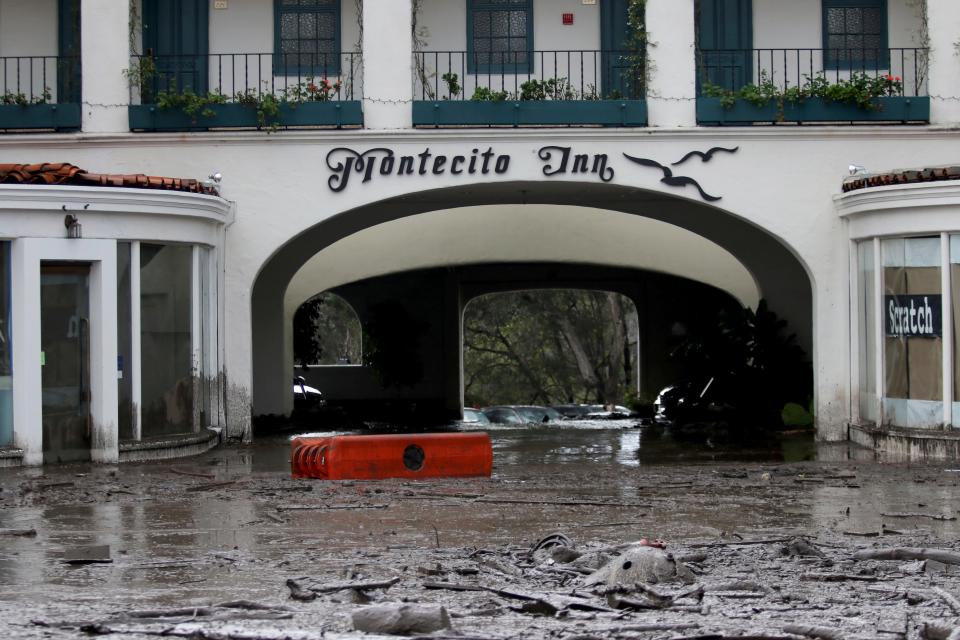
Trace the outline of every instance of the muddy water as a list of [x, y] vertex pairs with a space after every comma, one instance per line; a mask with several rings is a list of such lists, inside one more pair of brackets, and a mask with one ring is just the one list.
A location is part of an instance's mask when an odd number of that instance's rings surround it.
[[[754, 448], [693, 447], [646, 437], [632, 422], [490, 429], [495, 448], [495, 470], [490, 479], [322, 483], [289, 479], [288, 440], [276, 436], [249, 447], [229, 446], [185, 460], [118, 466], [70, 465], [56, 468], [0, 470], [0, 529], [36, 529], [36, 537], [0, 536], [0, 622], [14, 636], [43, 637], [45, 632], [28, 621], [89, 619], [132, 608], [163, 607], [243, 598], [285, 603], [287, 577], [334, 573], [399, 550], [526, 545], [557, 529], [582, 543], [631, 541], [647, 535], [675, 543], [800, 532], [812, 535], [877, 532], [884, 526], [904, 530], [916, 546], [960, 539], [959, 521], [883, 515], [909, 513], [957, 516], [960, 508], [960, 464], [875, 464], [864, 452], [836, 446], [818, 448], [804, 436]], [[109, 545], [111, 563], [81, 566], [63, 564], [64, 553], [79, 545]]]

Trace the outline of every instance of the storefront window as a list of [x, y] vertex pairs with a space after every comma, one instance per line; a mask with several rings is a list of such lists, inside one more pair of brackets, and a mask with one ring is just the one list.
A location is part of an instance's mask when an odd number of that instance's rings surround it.
[[882, 313], [884, 325], [885, 391], [884, 405], [885, 422], [908, 427], [929, 427], [942, 424], [942, 328], [940, 236], [923, 238], [891, 239], [882, 241], [883, 279], [884, 292]]
[[960, 235], [950, 235], [950, 279], [952, 307], [953, 341], [952, 347], [953, 359], [953, 386], [952, 425], [956, 428], [960, 428], [960, 343], [958, 337], [960, 330]]
[[10, 328], [10, 242], [0, 242], [0, 447], [7, 447], [13, 444], [12, 385], [11, 348], [12, 344]]
[[140, 251], [141, 283], [141, 375], [142, 438], [192, 432], [194, 427], [194, 391], [191, 330], [192, 250], [191, 246], [142, 244]]
[[858, 243], [859, 279], [859, 288], [860, 358], [860, 421], [876, 423], [877, 419], [876, 359], [876, 315], [877, 311], [876, 296], [874, 284], [875, 276], [874, 246], [872, 241]]
[[131, 352], [132, 348], [131, 331], [132, 310], [131, 305], [131, 242], [117, 242], [117, 347], [118, 351], [117, 364], [118, 392], [118, 436], [121, 441], [134, 439], [134, 429], [131, 364]]

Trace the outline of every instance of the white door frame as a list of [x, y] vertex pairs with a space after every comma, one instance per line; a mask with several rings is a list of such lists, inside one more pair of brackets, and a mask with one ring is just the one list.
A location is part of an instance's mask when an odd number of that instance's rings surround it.
[[43, 463], [40, 304], [40, 268], [43, 261], [71, 261], [90, 263], [90, 332], [91, 412], [92, 420], [91, 459], [95, 462], [113, 463], [118, 461], [117, 321], [117, 288], [116, 265], [117, 244], [115, 240], [82, 239], [20, 238], [12, 242], [11, 273], [11, 306], [13, 345], [13, 414], [15, 445], [23, 450], [23, 464], [38, 465]]

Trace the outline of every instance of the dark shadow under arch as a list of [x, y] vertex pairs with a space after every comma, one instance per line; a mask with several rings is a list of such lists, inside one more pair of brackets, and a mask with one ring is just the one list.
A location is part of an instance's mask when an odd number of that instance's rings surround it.
[[[251, 294], [254, 414], [259, 406], [269, 406], [270, 382], [286, 380], [288, 373], [284, 371], [283, 304], [287, 285], [300, 267], [315, 254], [339, 240], [370, 227], [421, 213], [469, 206], [541, 204], [574, 206], [614, 211], [656, 219], [685, 229], [708, 239], [734, 255], [754, 277], [761, 293], [777, 313], [789, 321], [802, 345], [811, 355], [813, 302], [811, 278], [804, 264], [786, 244], [765, 230], [734, 214], [703, 203], [619, 185], [537, 181], [481, 184], [424, 191], [375, 202], [341, 213], [321, 222], [293, 238], [270, 257], [258, 274]], [[279, 382], [273, 392], [282, 393]]]

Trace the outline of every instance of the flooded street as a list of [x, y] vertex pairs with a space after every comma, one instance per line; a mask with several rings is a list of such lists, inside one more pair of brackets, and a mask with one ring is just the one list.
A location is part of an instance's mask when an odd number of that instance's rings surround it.
[[[6, 637], [76, 637], [83, 623], [114, 620], [123, 612], [184, 608], [240, 600], [290, 609], [281, 619], [208, 622], [199, 637], [290, 637], [351, 632], [350, 614], [368, 597], [379, 602], [442, 602], [452, 614], [454, 627], [473, 637], [584, 637], [594, 626], [609, 638], [611, 625], [670, 618], [721, 635], [763, 627], [767, 632], [794, 621], [848, 630], [848, 637], [922, 637], [922, 621], [947, 618], [950, 608], [929, 591], [936, 587], [960, 597], [960, 567], [948, 563], [854, 562], [849, 556], [861, 547], [934, 547], [960, 552], [960, 470], [957, 465], [876, 463], [843, 446], [815, 446], [808, 436], [797, 436], [756, 450], [682, 446], [667, 439], [649, 439], [630, 421], [489, 430], [494, 444], [494, 471], [492, 479], [339, 482], [290, 479], [287, 437], [262, 439], [252, 446], [225, 446], [195, 458], [112, 467], [84, 465], [0, 471], [0, 618]], [[518, 579], [552, 593], [577, 590], [577, 572], [526, 558], [531, 546], [551, 532], [563, 532], [578, 549], [588, 550], [659, 537], [675, 555], [701, 554], [693, 564], [699, 583], [748, 577], [790, 598], [702, 595], [698, 604], [671, 610], [566, 611], [548, 617], [513, 611], [508, 597], [423, 589], [426, 580], [483, 585]], [[395, 578], [400, 580], [387, 591], [335, 590], [307, 603], [290, 600], [287, 579], [322, 582]], [[783, 557], [779, 548], [796, 535], [821, 548], [827, 557]], [[184, 619], [159, 624], [107, 625], [98, 632], [121, 631], [129, 637], [156, 635]], [[108, 544], [103, 564], [67, 564], [76, 547]], [[880, 610], [905, 623], [904, 634], [876, 636]], [[635, 637], [697, 636], [690, 631], [629, 632]], [[797, 579], [808, 573], [841, 578]], [[501, 614], [475, 614], [495, 607]]]

